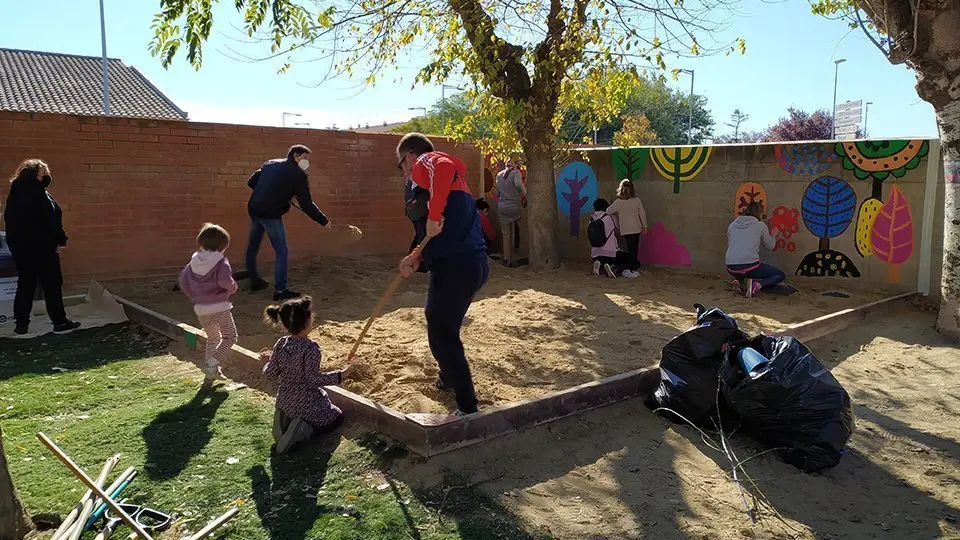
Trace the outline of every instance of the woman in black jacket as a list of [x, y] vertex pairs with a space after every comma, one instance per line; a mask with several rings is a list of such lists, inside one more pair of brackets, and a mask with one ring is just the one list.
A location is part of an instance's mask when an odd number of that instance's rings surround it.
[[66, 315], [62, 295], [63, 280], [58, 251], [68, 243], [62, 224], [62, 210], [46, 189], [52, 182], [48, 165], [39, 159], [31, 159], [23, 162], [12, 180], [4, 211], [6, 240], [17, 266], [18, 276], [17, 289], [14, 303], [15, 333], [21, 335], [28, 333], [34, 293], [38, 280], [42, 288], [48, 315], [53, 323], [55, 332], [65, 332], [78, 328], [80, 324], [69, 320]]

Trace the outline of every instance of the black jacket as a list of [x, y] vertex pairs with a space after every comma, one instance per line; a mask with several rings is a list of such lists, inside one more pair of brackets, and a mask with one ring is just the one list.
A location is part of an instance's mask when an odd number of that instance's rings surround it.
[[16, 179], [11, 184], [4, 211], [6, 239], [13, 255], [29, 252], [55, 251], [57, 247], [66, 246], [68, 238], [64, 232], [62, 220], [62, 210], [51, 195], [34, 179]]
[[248, 185], [253, 191], [248, 202], [248, 211], [250, 216], [263, 219], [279, 219], [290, 210], [290, 202], [295, 196], [301, 210], [314, 221], [325, 226], [329, 221], [312, 200], [306, 173], [300, 169], [295, 161], [287, 159], [269, 160], [249, 178]]

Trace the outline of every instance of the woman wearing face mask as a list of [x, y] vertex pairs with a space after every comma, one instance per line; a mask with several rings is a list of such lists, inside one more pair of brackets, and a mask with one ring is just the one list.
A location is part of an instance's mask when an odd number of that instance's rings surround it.
[[63, 229], [61, 209], [47, 189], [52, 181], [49, 166], [39, 159], [28, 159], [19, 166], [16, 176], [12, 179], [4, 213], [6, 239], [17, 266], [18, 280], [14, 304], [15, 334], [22, 335], [28, 333], [34, 292], [38, 282], [42, 287], [48, 315], [53, 323], [55, 332], [65, 332], [78, 328], [80, 324], [67, 319], [63, 302], [62, 290], [63, 280], [60, 263], [59, 251], [66, 246], [68, 239]]

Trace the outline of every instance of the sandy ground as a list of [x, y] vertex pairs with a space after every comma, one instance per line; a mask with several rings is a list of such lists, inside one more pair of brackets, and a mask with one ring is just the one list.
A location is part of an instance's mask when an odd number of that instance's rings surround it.
[[[853, 397], [858, 423], [849, 450], [838, 466], [820, 474], [806, 475], [769, 454], [758, 456], [744, 465], [759, 488], [747, 491], [748, 502], [761, 492], [782, 518], [764, 511], [758, 524], [752, 524], [728, 475], [729, 463], [688, 427], [672, 425], [650, 414], [638, 398], [425, 461], [411, 458], [392, 473], [410, 483], [440, 484], [445, 471], [464, 475], [461, 485], [476, 485], [558, 539], [687, 539], [793, 538], [844, 539], [884, 538], [899, 539], [960, 538], [960, 374], [960, 351], [933, 331], [934, 314], [910, 309], [867, 321], [867, 326], [849, 329], [809, 344], [816, 355], [827, 364]], [[763, 450], [740, 436], [731, 440], [740, 460], [757, 454]]]
[[[535, 274], [526, 269], [507, 269], [493, 263], [491, 277], [469, 312], [462, 334], [482, 407], [512, 402], [658, 363], [662, 344], [694, 323], [693, 303], [722, 307], [733, 314], [747, 332], [774, 329], [884, 297], [884, 291], [866, 289], [854, 282], [842, 283], [850, 299], [822, 296], [838, 284], [813, 281], [796, 282], [799, 294], [748, 299], [734, 295], [726, 278], [653, 270], [636, 280], [594, 278], [586, 266]], [[384, 315], [374, 323], [358, 354], [374, 368], [368, 378], [350, 383], [347, 388], [405, 412], [444, 412], [454, 407], [451, 397], [434, 389], [438, 370], [427, 345], [423, 308], [427, 278], [419, 274], [403, 285], [389, 304]], [[289, 274], [291, 287], [314, 296], [318, 327], [312, 335], [324, 349], [325, 365], [335, 366], [341, 363], [395, 272], [393, 259], [323, 259], [294, 266]], [[280, 334], [262, 322], [262, 310], [270, 301], [270, 292], [251, 293], [245, 281], [234, 303], [241, 345], [254, 350], [272, 346]], [[173, 279], [164, 282], [110, 287], [114, 292], [181, 321], [196, 324], [192, 308], [180, 292], [172, 292]]]

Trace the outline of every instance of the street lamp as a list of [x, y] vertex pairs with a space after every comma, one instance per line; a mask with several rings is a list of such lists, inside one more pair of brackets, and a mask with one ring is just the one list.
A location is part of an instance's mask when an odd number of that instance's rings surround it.
[[441, 131], [445, 133], [445, 90], [449, 88], [454, 90], [463, 91], [464, 89], [458, 86], [442, 84], [441, 87]]
[[863, 137], [868, 138], [867, 126], [869, 110], [869, 106], [874, 103], [868, 101], [865, 105], [864, 119], [863, 132]]
[[286, 120], [288, 116], [291, 117], [302, 117], [303, 115], [298, 113], [286, 112], [282, 112], [282, 118], [281, 123], [282, 121], [282, 127], [286, 127]]
[[688, 127], [688, 145], [692, 144], [692, 121], [694, 106], [694, 70], [686, 69], [679, 69], [678, 72], [688, 74], [691, 76], [691, 80], [689, 100]]
[[104, 115], [111, 115], [109, 95], [109, 73], [107, 52], [104, 7], [104, 1], [100, 0], [99, 4], [100, 10], [101, 37], [102, 45], [102, 75], [103, 97], [103, 111]]
[[839, 59], [835, 61], [835, 74], [834, 89], [833, 104], [832, 127], [832, 134], [831, 139], [834, 140], [836, 139], [836, 108], [837, 92], [838, 72], [840, 64], [846, 61], [846, 59]]

